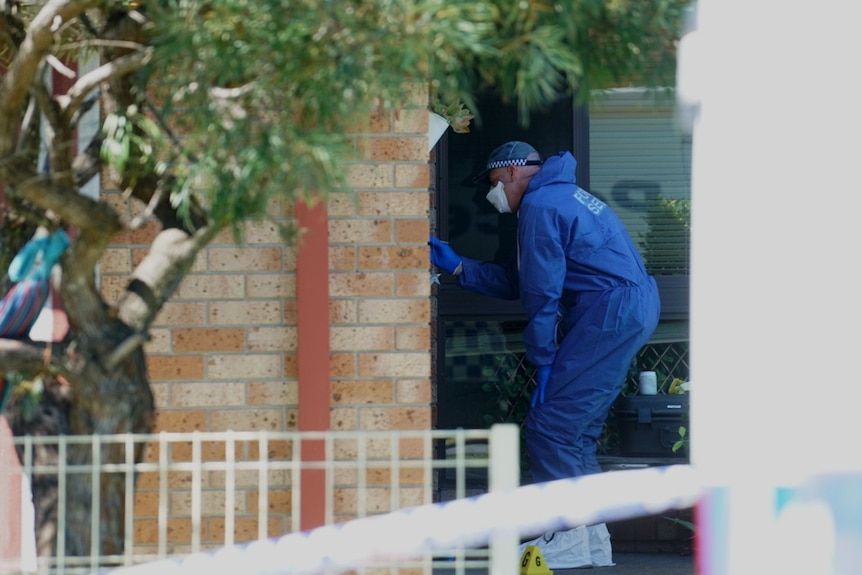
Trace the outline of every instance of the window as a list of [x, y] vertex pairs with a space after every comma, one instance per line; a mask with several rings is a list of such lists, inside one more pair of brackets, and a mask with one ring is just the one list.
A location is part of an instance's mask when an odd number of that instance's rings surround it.
[[689, 221], [691, 190], [691, 138], [678, 130], [675, 121], [674, 97], [672, 93], [649, 92], [642, 89], [616, 89], [597, 94], [591, 103], [589, 117], [589, 161], [590, 191], [611, 205], [623, 221], [641, 252], [647, 268], [656, 278], [662, 293], [663, 319], [652, 340], [653, 344], [688, 340], [688, 307]]

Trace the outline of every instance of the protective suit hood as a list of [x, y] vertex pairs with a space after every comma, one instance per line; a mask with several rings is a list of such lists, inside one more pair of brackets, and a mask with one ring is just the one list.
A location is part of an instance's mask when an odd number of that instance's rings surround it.
[[544, 164], [539, 172], [531, 178], [526, 190], [525, 195], [530, 193], [541, 187], [555, 184], [574, 184], [576, 181], [576, 173], [577, 161], [570, 152], [564, 151], [557, 154], [546, 159]]

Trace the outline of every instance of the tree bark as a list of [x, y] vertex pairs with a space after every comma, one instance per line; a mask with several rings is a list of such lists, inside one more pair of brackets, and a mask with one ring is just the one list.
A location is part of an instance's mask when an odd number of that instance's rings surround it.
[[[41, 376], [44, 387], [39, 403], [34, 406], [29, 398], [18, 396], [6, 409], [15, 435], [58, 436], [133, 434], [149, 433], [153, 431], [155, 404], [146, 374], [143, 350], [139, 346], [109, 375], [100, 369], [97, 361], [84, 362], [82, 373], [75, 374], [73, 386], [61, 378], [46, 375]], [[127, 493], [127, 473], [99, 473], [98, 485], [93, 486], [91, 472], [74, 473], [69, 471], [70, 467], [95, 463], [93, 443], [87, 442], [82, 444], [73, 443], [67, 444], [65, 463], [60, 462], [62, 454], [57, 444], [35, 446], [30, 460], [37, 466], [57, 466], [58, 473], [35, 475], [32, 486], [36, 518], [37, 554], [43, 558], [55, 557], [57, 550], [59, 487], [59, 474], [65, 473], [65, 502], [64, 556], [86, 556], [91, 553], [93, 537], [98, 539], [97, 549], [100, 555], [122, 554], [124, 547], [126, 497], [134, 497], [132, 492]], [[126, 452], [126, 443], [99, 443], [98, 462], [124, 464], [131, 459], [135, 464], [142, 460], [145, 443], [134, 443], [131, 458]], [[123, 338], [123, 330], [106, 333], [102, 348], [109, 349]], [[98, 508], [98, 533], [93, 533], [93, 511]], [[19, 455], [24, 462], [24, 452], [19, 450]], [[84, 354], [97, 353], [94, 348]]]
[[[69, 429], [73, 435], [147, 434], [154, 430], [155, 404], [146, 374], [143, 350], [138, 346], [110, 376], [102, 373], [95, 362], [88, 362], [84, 373], [71, 395]], [[88, 475], [68, 482], [66, 510], [69, 527], [66, 532], [65, 544], [67, 555], [81, 556], [90, 554], [92, 537], [98, 537], [98, 548], [102, 555], [122, 554], [124, 548], [126, 497], [133, 497], [133, 493], [127, 493], [126, 473], [99, 473], [99, 485], [93, 486]], [[146, 445], [139, 442], [133, 444], [131, 458], [126, 452], [126, 443], [112, 443], [100, 446], [99, 460], [106, 463], [140, 463]], [[88, 465], [94, 463], [93, 445], [84, 444], [70, 447], [68, 460], [70, 465]], [[99, 509], [98, 534], [91, 533], [92, 513], [96, 501]], [[119, 345], [124, 337], [122, 333], [107, 341], [109, 350]]]

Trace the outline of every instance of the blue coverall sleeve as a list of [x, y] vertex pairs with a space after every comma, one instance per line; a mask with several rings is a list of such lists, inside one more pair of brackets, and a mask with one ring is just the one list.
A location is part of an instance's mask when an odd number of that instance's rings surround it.
[[550, 210], [529, 210], [526, 214], [523, 209], [520, 215], [523, 219], [519, 228], [520, 262], [519, 274], [520, 278], [521, 299], [529, 319], [524, 334], [526, 356], [535, 366], [552, 365], [556, 355], [556, 331], [560, 301], [566, 276], [566, 255], [561, 239], [563, 235], [557, 228], [554, 219], [556, 211]]
[[483, 262], [469, 258], [462, 258], [462, 271], [458, 276], [458, 282], [461, 287], [481, 294], [502, 299], [518, 299], [519, 295], [517, 268], [517, 263], [514, 258], [506, 265], [490, 262]]

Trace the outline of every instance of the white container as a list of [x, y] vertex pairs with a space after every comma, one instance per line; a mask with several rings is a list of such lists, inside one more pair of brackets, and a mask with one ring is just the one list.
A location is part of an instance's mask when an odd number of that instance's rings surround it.
[[639, 375], [639, 394], [644, 395], [657, 395], [657, 377], [655, 371], [642, 371]]

